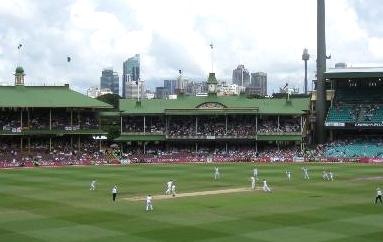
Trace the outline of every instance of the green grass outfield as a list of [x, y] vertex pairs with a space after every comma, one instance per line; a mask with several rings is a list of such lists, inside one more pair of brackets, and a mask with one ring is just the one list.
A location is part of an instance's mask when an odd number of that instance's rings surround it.
[[[179, 165], [134, 165], [122, 167], [89, 167], [43, 168], [0, 170], [0, 242], [10, 242], [109, 241], [113, 242], [124, 241], [142, 242], [159, 241], [179, 242], [184, 241], [231, 241], [236, 242], [255, 241], [270, 242], [303, 241], [312, 242], [327, 241], [346, 242], [383, 241], [383, 205], [373, 205], [377, 185], [383, 188], [383, 165], [333, 164], [308, 164], [311, 180], [305, 182], [302, 177], [301, 164], [258, 164], [260, 178], [266, 178], [273, 190], [272, 194], [259, 191], [179, 198], [153, 201], [154, 211], [144, 212], [144, 201], [130, 201], [121, 199], [149, 194], [163, 194], [165, 182], [171, 178], [177, 180], [177, 193], [246, 187], [250, 186], [249, 178], [254, 164], [219, 164], [220, 170], [223, 176], [218, 182], [212, 179], [214, 164], [181, 164]], [[326, 182], [321, 179], [321, 172], [324, 167], [332, 170], [336, 177], [334, 182]], [[114, 183], [118, 185], [120, 193], [116, 203], [111, 202], [111, 189]], [[97, 181], [97, 190], [93, 192], [89, 191], [89, 183], [94, 177]], [[285, 172], [288, 169], [292, 171], [292, 182], [287, 182]]]

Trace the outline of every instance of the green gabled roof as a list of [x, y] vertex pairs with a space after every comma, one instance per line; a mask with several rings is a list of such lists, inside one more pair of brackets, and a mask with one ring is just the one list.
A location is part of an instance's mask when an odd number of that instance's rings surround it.
[[330, 69], [326, 72], [324, 73], [324, 77], [330, 79], [343, 79], [364, 78], [383, 78], [383, 68], [381, 67], [350, 67], [346, 68], [336, 68]]
[[65, 107], [88, 108], [112, 108], [112, 106], [108, 104], [92, 98], [86, 96], [82, 94], [69, 89], [69, 86], [0, 86], [0, 107], [49, 107], [56, 108]]
[[[132, 99], [121, 99], [119, 107], [121, 112], [126, 115], [161, 114], [169, 113], [170, 114], [182, 114], [225, 113], [248, 113], [271, 114], [302, 114], [309, 110], [309, 98], [290, 98], [290, 102], [287, 102], [285, 98], [278, 98], [252, 99], [242, 96], [221, 96], [217, 97], [213, 96], [204, 97], [184, 96], [173, 100], [158, 99], [142, 100], [140, 105], [137, 105], [136, 100]], [[197, 108], [206, 103], [216, 103], [224, 107], [220, 109], [209, 109]]]

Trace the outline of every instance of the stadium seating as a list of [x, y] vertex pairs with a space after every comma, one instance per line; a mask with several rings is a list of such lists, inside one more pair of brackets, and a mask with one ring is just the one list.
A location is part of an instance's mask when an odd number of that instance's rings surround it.
[[383, 158], [383, 145], [381, 141], [376, 140], [374, 141], [353, 141], [337, 142], [330, 144], [328, 144], [325, 150], [325, 157], [348, 158], [372, 157], [377, 158]]
[[383, 105], [380, 103], [383, 103], [383, 98], [381, 94], [381, 89], [362, 88], [360, 89], [340, 89], [336, 91], [336, 95], [333, 104], [329, 109], [327, 114], [326, 121], [328, 123], [357, 123], [361, 124], [376, 123], [383, 123]]

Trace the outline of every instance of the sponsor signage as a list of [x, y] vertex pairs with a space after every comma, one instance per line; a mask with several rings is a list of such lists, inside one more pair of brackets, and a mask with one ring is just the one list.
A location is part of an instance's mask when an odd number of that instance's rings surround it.
[[328, 127], [345, 127], [345, 123], [339, 122], [325, 122], [325, 126]]
[[356, 123], [355, 126], [358, 127], [383, 127], [383, 123]]
[[95, 140], [106, 140], [107, 138], [107, 136], [101, 135], [97, 136], [93, 136], [92, 138]]

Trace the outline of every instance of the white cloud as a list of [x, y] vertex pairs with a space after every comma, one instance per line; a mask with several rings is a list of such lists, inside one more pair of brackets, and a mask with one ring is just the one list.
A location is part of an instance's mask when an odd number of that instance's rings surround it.
[[[268, 0], [207, 1], [201, 0], [164, 0], [160, 1], [148, 0], [109, 1], [95, 0], [59, 0], [55, 1], [45, 0], [34, 1], [30, 0], [0, 0], [0, 82], [12, 80], [12, 73], [17, 63], [21, 61], [28, 75], [27, 82], [32, 83], [70, 81], [72, 85], [82, 92], [89, 86], [98, 85], [102, 68], [111, 66], [121, 74], [123, 60], [139, 52], [142, 56], [142, 77], [147, 80], [159, 80], [175, 77], [179, 68], [184, 70], [185, 76], [200, 80], [205, 79], [210, 69], [210, 42], [214, 42], [214, 69], [219, 79], [230, 80], [232, 70], [239, 64], [244, 64], [252, 72], [263, 71], [268, 73], [269, 83], [269, 90], [277, 90], [286, 80], [302, 89], [303, 65], [301, 58], [303, 48], [308, 48], [311, 55], [309, 63], [309, 79], [314, 78], [316, 51], [316, 0]], [[366, 6], [355, 0], [326, 1], [326, 32], [328, 52], [332, 54], [333, 59], [328, 62], [328, 66], [333, 66], [337, 62], [366, 65], [370, 63], [378, 64], [383, 62], [382, 37], [372, 32], [370, 27], [376, 25], [373, 18], [365, 13]], [[23, 42], [22, 59], [18, 61], [17, 46], [19, 42]], [[66, 63], [66, 56], [72, 56], [72, 63]], [[147, 83], [147, 87], [155, 85]]]

